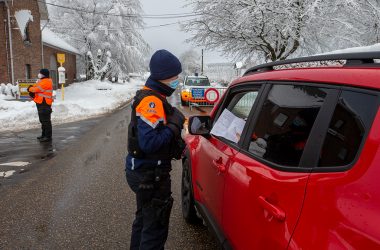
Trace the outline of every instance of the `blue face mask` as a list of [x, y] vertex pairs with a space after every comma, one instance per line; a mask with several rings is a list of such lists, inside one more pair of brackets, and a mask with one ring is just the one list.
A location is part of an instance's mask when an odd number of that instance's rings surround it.
[[169, 85], [172, 89], [176, 89], [180, 82], [179, 83], [179, 79], [178, 79], [171, 81], [169, 84]]

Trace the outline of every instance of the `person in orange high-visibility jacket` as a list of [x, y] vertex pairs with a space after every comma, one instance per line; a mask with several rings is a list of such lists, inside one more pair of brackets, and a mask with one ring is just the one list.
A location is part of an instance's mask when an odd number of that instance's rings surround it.
[[28, 91], [36, 104], [40, 123], [41, 123], [42, 134], [36, 138], [41, 142], [48, 142], [52, 140], [52, 129], [51, 116], [52, 110], [51, 106], [53, 102], [53, 85], [52, 81], [49, 77], [49, 69], [41, 69], [38, 75], [39, 81], [38, 79], [37, 83], [28, 87]]

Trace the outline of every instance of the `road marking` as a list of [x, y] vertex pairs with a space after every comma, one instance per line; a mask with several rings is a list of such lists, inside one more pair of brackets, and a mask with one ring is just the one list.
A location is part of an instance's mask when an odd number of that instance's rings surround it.
[[9, 170], [11, 171], [1, 172], [0, 173], [0, 177], [7, 178], [13, 175], [16, 171], [14, 170]]
[[0, 164], [0, 166], [12, 166], [19, 167], [26, 166], [32, 163], [28, 162], [25, 162], [17, 161], [18, 162], [14, 162], [4, 163]]

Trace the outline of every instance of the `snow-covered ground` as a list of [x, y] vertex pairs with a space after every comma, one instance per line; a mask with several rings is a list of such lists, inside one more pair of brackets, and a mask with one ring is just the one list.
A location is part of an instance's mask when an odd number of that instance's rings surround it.
[[[101, 115], [110, 112], [124, 103], [133, 97], [137, 89], [142, 88], [143, 82], [141, 81], [132, 80], [124, 84], [107, 82], [95, 81], [89, 81], [74, 83], [64, 89], [64, 101], [62, 101], [61, 94], [61, 90], [56, 90], [56, 98], [53, 104], [52, 122], [53, 126], [59, 124], [85, 119]], [[0, 132], [9, 131], [18, 131], [40, 127], [36, 106], [33, 101], [26, 101], [8, 100], [0, 94]]]

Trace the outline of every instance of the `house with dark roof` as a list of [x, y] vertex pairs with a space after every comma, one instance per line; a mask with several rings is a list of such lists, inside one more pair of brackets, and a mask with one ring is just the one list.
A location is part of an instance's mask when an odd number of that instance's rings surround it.
[[77, 78], [76, 63], [76, 57], [80, 55], [78, 50], [59, 37], [53, 32], [46, 27], [48, 20], [48, 12], [45, 2], [36, 0], [0, 0], [0, 83], [15, 83], [22, 80], [29, 79], [36, 79], [38, 73], [40, 68], [48, 68], [55, 88], [59, 88], [57, 78], [58, 74], [57, 69], [60, 66], [57, 61], [57, 54], [65, 54], [65, 62], [63, 66], [66, 70], [66, 80], [67, 84], [71, 83]]

